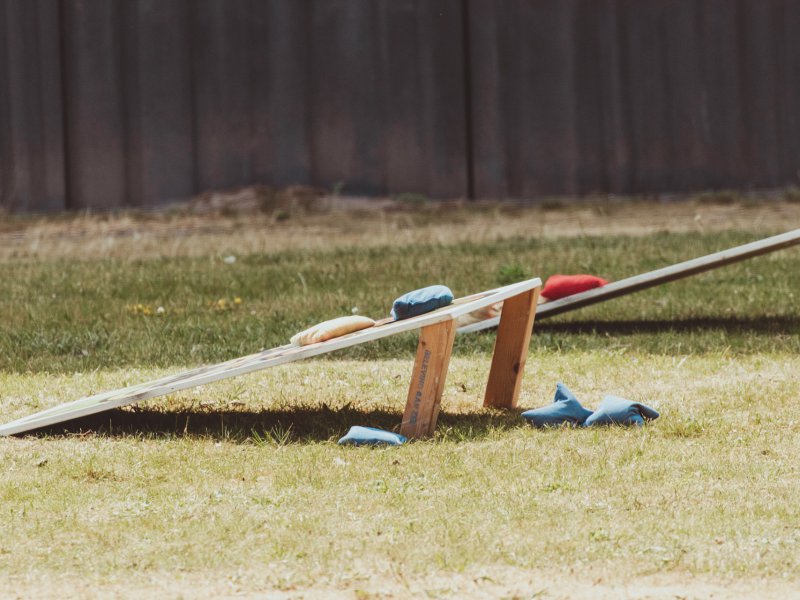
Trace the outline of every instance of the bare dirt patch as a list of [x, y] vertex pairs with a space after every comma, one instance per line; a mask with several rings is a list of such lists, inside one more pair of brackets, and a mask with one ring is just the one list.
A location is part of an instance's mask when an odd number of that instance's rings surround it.
[[37, 581], [11, 581], [2, 596], [8, 598], [61, 598], [66, 588], [74, 598], [137, 598], [148, 597], [199, 598], [269, 598], [275, 600], [379, 600], [421, 598], [492, 600], [497, 599], [601, 600], [634, 599], [665, 600], [688, 599], [729, 600], [749, 598], [784, 600], [800, 597], [798, 582], [790, 579], [757, 579], [715, 580], [679, 572], [641, 577], [570, 571], [525, 570], [509, 567], [493, 567], [459, 573], [439, 574], [422, 577], [407, 577], [400, 569], [363, 575], [348, 581], [329, 582], [311, 587], [283, 586], [270, 581], [271, 577], [260, 571], [231, 573], [148, 573], [131, 580], [92, 584], [83, 580], [41, 579]]
[[207, 194], [184, 206], [153, 212], [7, 219], [0, 227], [0, 261], [60, 257], [67, 259], [141, 258], [230, 254], [270, 253], [294, 249], [329, 249], [333, 247], [487, 242], [516, 237], [571, 237], [609, 234], [639, 236], [662, 232], [701, 232], [743, 229], [768, 232], [784, 231], [800, 224], [800, 204], [783, 197], [718, 201], [705, 197], [666, 201], [619, 200], [555, 201], [531, 205], [495, 202], [414, 202], [384, 198], [351, 198], [327, 195], [309, 188], [292, 188], [284, 193], [265, 192], [263, 188], [249, 188], [225, 194]]

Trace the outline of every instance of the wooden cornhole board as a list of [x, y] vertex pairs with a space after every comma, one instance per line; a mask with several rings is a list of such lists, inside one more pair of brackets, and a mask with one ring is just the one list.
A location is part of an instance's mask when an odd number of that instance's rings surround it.
[[[790, 247], [800, 244], [800, 228], [795, 230], [679, 263], [610, 283], [604, 286], [555, 300], [541, 303], [537, 309], [537, 315], [540, 319], [563, 313], [673, 281], [730, 264]], [[503, 315], [461, 327], [456, 331], [460, 334], [480, 331], [498, 326]]]
[[516, 406], [531, 335], [541, 281], [535, 278], [455, 300], [450, 306], [420, 316], [398, 321], [387, 319], [380, 321], [373, 327], [323, 342], [301, 347], [286, 345], [214, 365], [202, 367], [138, 385], [90, 396], [54, 407], [0, 426], [0, 436], [13, 435], [132, 404], [185, 389], [279, 365], [285, 364], [412, 330], [420, 329], [418, 347], [400, 432], [408, 437], [417, 438], [431, 435], [435, 428], [456, 331], [456, 319], [460, 316], [499, 302], [504, 301], [503, 316], [500, 320], [484, 400], [484, 406], [507, 408]]

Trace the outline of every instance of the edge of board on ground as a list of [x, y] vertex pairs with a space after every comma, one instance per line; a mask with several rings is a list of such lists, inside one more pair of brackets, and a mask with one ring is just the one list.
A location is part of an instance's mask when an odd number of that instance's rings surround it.
[[[541, 319], [566, 312], [676, 280], [761, 255], [773, 252], [800, 244], [800, 228], [788, 232], [679, 263], [610, 283], [602, 287], [596, 288], [556, 300], [540, 303], [535, 314]], [[496, 317], [465, 326], [458, 329], [459, 334], [476, 332], [497, 327], [502, 317], [502, 312], [500, 317]]]
[[51, 408], [0, 426], [0, 436], [9, 436], [95, 414], [216, 381], [319, 355], [416, 329], [420, 330], [417, 352], [400, 432], [407, 437], [416, 438], [431, 435], [434, 431], [456, 329], [455, 322], [458, 317], [503, 300], [505, 309], [499, 326], [483, 405], [497, 407], [514, 407], [517, 401], [541, 283], [539, 277], [520, 282], [457, 299], [450, 305], [428, 313], [403, 320], [382, 320], [373, 327], [322, 342], [300, 347], [285, 345], [221, 363], [201, 367], [140, 384], [89, 396]]

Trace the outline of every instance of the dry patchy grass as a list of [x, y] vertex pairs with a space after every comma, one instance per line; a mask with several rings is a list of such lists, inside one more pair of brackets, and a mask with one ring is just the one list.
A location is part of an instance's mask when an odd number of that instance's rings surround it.
[[[764, 576], [783, 593], [800, 567], [797, 454], [800, 450], [800, 421], [791, 411], [800, 390], [800, 360], [791, 355], [662, 357], [612, 352], [541, 352], [531, 356], [520, 405], [530, 407], [549, 402], [556, 380], [566, 381], [588, 407], [597, 405], [603, 393], [615, 393], [658, 407], [663, 418], [642, 430], [615, 429], [537, 431], [524, 426], [516, 413], [488, 412], [478, 408], [489, 359], [483, 356], [455, 358], [448, 380], [436, 439], [386, 450], [340, 448], [333, 441], [353, 423], [389, 427], [398, 424], [411, 361], [358, 362], [317, 360], [275, 369], [149, 402], [142, 408], [77, 422], [63, 435], [0, 440], [1, 481], [0, 575], [19, 581], [70, 574], [87, 582], [117, 581], [121, 590], [140, 590], [167, 573], [213, 575], [206, 591], [229, 585], [241, 591], [332, 592], [354, 595], [356, 590], [406, 598], [424, 582], [442, 578], [432, 597], [456, 597], [471, 585], [475, 596], [491, 583], [472, 584], [458, 574], [532, 572], [527, 583], [563, 597], [580, 596], [580, 589], [617, 591], [633, 584], [663, 597], [687, 578], [710, 591], [743, 590]], [[3, 375], [1, 384], [14, 400], [4, 409], [9, 417], [129, 380], [160, 375], [163, 371], [102, 371], [77, 375]], [[547, 580], [547, 573], [575, 573], [575, 585]], [[516, 576], [497, 580], [500, 590], [514, 590]]]
[[[549, 403], [556, 381], [565, 381], [589, 408], [610, 392], [659, 408], [663, 417], [642, 430], [532, 430], [513, 412], [481, 409], [492, 335], [459, 341], [446, 386], [436, 438], [391, 449], [341, 448], [334, 443], [352, 424], [397, 427], [410, 376], [413, 339], [272, 369], [89, 418], [33, 436], [0, 440], [0, 597], [118, 596], [326, 598], [676, 598], [792, 597], [798, 588], [800, 419], [793, 412], [799, 390], [796, 255], [786, 252], [538, 324], [519, 403], [526, 408]], [[6, 220], [0, 227], [0, 262], [7, 285], [0, 306], [5, 367], [0, 373], [3, 422], [81, 396], [151, 379], [193, 362], [222, 359], [284, 338], [307, 321], [358, 306], [377, 316], [400, 288], [445, 275], [461, 293], [492, 285], [497, 271], [515, 260], [538, 276], [562, 270], [596, 270], [618, 278], [797, 225], [800, 206], [795, 202], [699, 199], [666, 203], [551, 203], [530, 208], [506, 204], [418, 206], [414, 211], [385, 202], [379, 210], [352, 203], [315, 210], [206, 216], [184, 213]], [[217, 311], [214, 300], [243, 295], [240, 310]], [[128, 306], [166, 307], [163, 315], [142, 315]], [[413, 265], [392, 255], [414, 243]]]
[[0, 230], [0, 261], [54, 258], [92, 260], [111, 258], [134, 260], [161, 257], [185, 257], [282, 252], [289, 250], [329, 250], [348, 247], [406, 246], [412, 244], [455, 244], [465, 242], [486, 243], [518, 237], [553, 238], [600, 235], [647, 235], [659, 232], [681, 233], [738, 230], [769, 232], [785, 230], [789, 224], [800, 222], [800, 203], [776, 199], [719, 203], [698, 199], [664, 202], [607, 199], [577, 203], [561, 201], [531, 205], [500, 203], [446, 203], [409, 207], [390, 202], [349, 199], [331, 200], [324, 211], [297, 211], [284, 220], [263, 213], [198, 215], [182, 211], [159, 213], [125, 213], [117, 215], [80, 215], [58, 218], [19, 218], [5, 222]]

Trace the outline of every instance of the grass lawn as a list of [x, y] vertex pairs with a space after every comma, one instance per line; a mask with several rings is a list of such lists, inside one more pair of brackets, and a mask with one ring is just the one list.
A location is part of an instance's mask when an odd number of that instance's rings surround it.
[[[655, 406], [663, 417], [644, 429], [532, 430], [513, 412], [486, 410], [480, 407], [494, 336], [488, 333], [457, 337], [436, 437], [391, 449], [343, 449], [334, 443], [352, 424], [398, 427], [417, 340], [410, 334], [175, 394], [29, 436], [0, 440], [0, 596], [93, 595], [199, 597], [250, 595], [284, 598], [530, 597], [790, 597], [800, 586], [800, 466], [800, 420], [794, 411], [800, 390], [800, 250], [792, 249], [536, 323], [519, 406], [524, 409], [550, 403], [556, 382], [564, 381], [590, 409], [608, 392]], [[0, 414], [4, 422], [68, 400], [285, 343], [292, 334], [314, 322], [355, 311], [376, 318], [386, 315], [395, 295], [439, 281], [462, 295], [528, 276], [587, 271], [615, 280], [796, 227], [775, 213], [796, 215], [795, 205], [729, 206], [731, 219], [706, 228], [692, 215], [717, 208], [680, 202], [658, 214], [689, 215], [683, 226], [646, 229], [652, 210], [639, 204], [623, 215], [569, 206], [491, 211], [455, 208], [447, 214], [336, 215], [337, 225], [318, 226], [332, 215], [238, 224], [233, 216], [214, 221], [214, 230], [187, 229], [179, 246], [149, 238], [139, 249], [127, 236], [104, 238], [101, 230], [130, 217], [116, 217], [75, 235], [76, 220], [21, 222], [0, 253]], [[574, 224], [577, 214], [585, 224], [562, 235], [525, 228], [526, 223]], [[63, 227], [44, 244], [34, 229]], [[641, 231], [615, 229], [621, 220], [642, 223]], [[92, 255], [84, 248], [113, 239]], [[270, 236], [291, 241], [276, 249]]]

